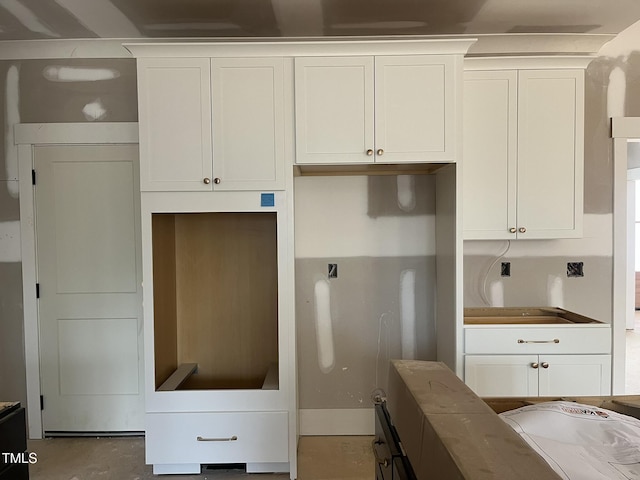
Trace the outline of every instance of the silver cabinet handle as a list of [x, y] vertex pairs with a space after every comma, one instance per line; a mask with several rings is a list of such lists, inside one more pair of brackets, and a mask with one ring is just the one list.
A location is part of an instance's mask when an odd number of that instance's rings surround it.
[[524, 233], [526, 232], [526, 228], [524, 227], [520, 227], [519, 230], [520, 233]]
[[551, 343], [556, 344], [560, 343], [560, 339], [544, 340], [530, 340], [518, 339], [517, 342], [519, 344], [544, 344]]
[[516, 233], [517, 231], [518, 230], [514, 227], [513, 227], [509, 229], [509, 232], [512, 233]]
[[531, 364], [531, 366], [533, 369], [537, 369], [539, 366], [540, 365], [536, 362], [535, 362]]
[[374, 152], [373, 149], [368, 149], [366, 152], [366, 153], [368, 156], [372, 156]]
[[545, 362], [542, 362], [541, 366], [546, 369], [549, 368], [549, 363]]
[[376, 152], [377, 155], [380, 156], [384, 154], [384, 150], [382, 149], [378, 149]]
[[238, 437], [234, 435], [234, 436], [226, 438], [215, 438], [198, 436], [196, 441], [203, 442], [222, 442], [237, 441]]
[[203, 180], [204, 184], [208, 184], [207, 185], [211, 183], [211, 182], [210, 178], [206, 177]]

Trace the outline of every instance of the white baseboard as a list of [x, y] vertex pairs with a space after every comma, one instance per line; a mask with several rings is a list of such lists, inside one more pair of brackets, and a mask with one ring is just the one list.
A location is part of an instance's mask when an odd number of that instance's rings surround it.
[[325, 435], [373, 435], [375, 427], [374, 408], [366, 409], [299, 409], [299, 421], [300, 435], [304, 436]]

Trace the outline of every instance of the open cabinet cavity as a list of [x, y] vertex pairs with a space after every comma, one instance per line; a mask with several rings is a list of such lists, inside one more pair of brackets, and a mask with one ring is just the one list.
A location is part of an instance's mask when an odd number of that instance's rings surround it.
[[156, 390], [259, 389], [278, 389], [278, 292], [277, 213], [217, 212], [213, 213], [152, 213], [154, 340]]

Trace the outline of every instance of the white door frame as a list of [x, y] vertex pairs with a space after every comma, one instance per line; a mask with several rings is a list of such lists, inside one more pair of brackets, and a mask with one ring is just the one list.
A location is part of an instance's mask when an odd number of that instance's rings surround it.
[[625, 393], [626, 330], [629, 300], [628, 283], [629, 283], [628, 266], [629, 256], [627, 251], [628, 243], [627, 191], [627, 174], [628, 161], [627, 144], [629, 140], [640, 139], [640, 117], [614, 117], [611, 122], [613, 143], [613, 274], [612, 297], [612, 391], [613, 395]]
[[81, 144], [138, 144], [138, 124], [134, 122], [104, 123], [60, 123], [38, 124], [17, 124], [14, 128], [14, 141], [18, 149], [18, 156], [20, 204], [20, 224], [23, 289], [24, 331], [27, 398], [28, 430], [30, 439], [39, 439], [43, 437], [43, 427], [40, 403], [40, 368], [38, 304], [36, 297], [37, 267], [35, 234], [34, 195], [32, 181], [32, 173], [34, 162], [34, 146], [43, 145], [62, 144], [66, 145]]

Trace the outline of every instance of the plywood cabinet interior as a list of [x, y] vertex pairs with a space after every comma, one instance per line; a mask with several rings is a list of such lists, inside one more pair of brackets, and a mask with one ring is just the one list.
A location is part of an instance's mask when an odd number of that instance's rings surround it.
[[382, 163], [429, 162], [433, 161], [448, 162], [455, 161], [456, 117], [456, 57], [447, 55], [397, 55], [393, 56], [307, 57], [295, 58], [296, 158], [298, 164]]
[[138, 60], [138, 81], [141, 164], [141, 191], [187, 191], [284, 189], [285, 159], [285, 131], [288, 125], [285, 118], [284, 95], [285, 84], [283, 58], [143, 58]]
[[181, 364], [197, 363], [197, 371], [181, 385], [180, 389], [262, 389], [270, 368], [278, 364], [278, 284], [276, 242], [276, 213], [193, 213], [171, 214], [157, 213], [152, 215], [154, 277], [155, 382], [158, 389]]
[[581, 236], [583, 211], [584, 71], [580, 69], [550, 70], [524, 70], [466, 71], [464, 76], [463, 153], [465, 167], [463, 177], [464, 206], [463, 217], [465, 239], [516, 239], [576, 238]]

